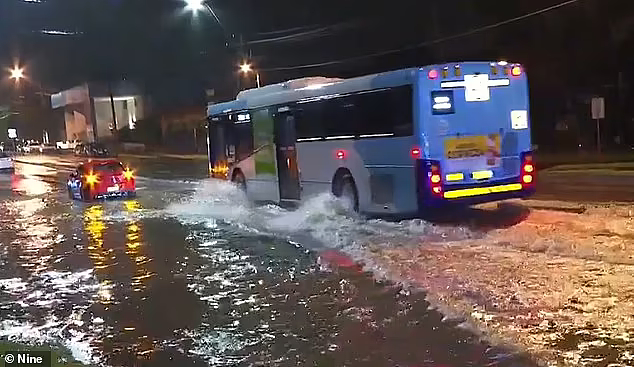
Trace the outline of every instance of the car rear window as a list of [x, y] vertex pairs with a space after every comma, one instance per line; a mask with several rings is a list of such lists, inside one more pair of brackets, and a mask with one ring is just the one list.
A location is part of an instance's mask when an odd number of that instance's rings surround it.
[[94, 171], [96, 172], [115, 173], [119, 173], [123, 171], [124, 169], [122, 164], [113, 162], [109, 163], [97, 165], [94, 166]]

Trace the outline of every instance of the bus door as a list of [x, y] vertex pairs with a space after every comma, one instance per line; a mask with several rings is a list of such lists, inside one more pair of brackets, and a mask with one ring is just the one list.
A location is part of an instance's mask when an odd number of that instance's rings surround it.
[[225, 122], [226, 116], [222, 116], [209, 124], [209, 158], [212, 178], [228, 179], [228, 166], [234, 162], [235, 158], [235, 147], [232, 142], [231, 129], [232, 126]]
[[289, 111], [275, 114], [275, 127], [274, 131], [279, 184], [280, 200], [300, 200], [300, 187], [299, 172], [297, 162], [295, 121], [294, 116]]

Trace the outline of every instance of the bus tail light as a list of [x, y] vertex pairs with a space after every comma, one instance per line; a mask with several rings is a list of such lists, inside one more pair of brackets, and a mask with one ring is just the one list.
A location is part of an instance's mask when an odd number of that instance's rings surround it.
[[520, 66], [516, 65], [517, 66], [512, 67], [511, 72], [512, 75], [518, 77], [516, 76], [520, 76], [522, 73], [522, 68]]
[[439, 74], [437, 70], [435, 69], [430, 69], [428, 73], [428, 77], [430, 80], [434, 80], [438, 78]]
[[522, 159], [521, 180], [521, 184], [525, 187], [533, 185], [535, 181], [535, 174], [536, 172], [532, 156], [529, 152], [523, 155]]
[[434, 162], [429, 166], [429, 174], [430, 186], [433, 196], [442, 196], [442, 179], [440, 167], [438, 163]]
[[345, 150], [338, 150], [336, 153], [336, 158], [339, 160], [344, 160], [346, 158], [346, 154]]
[[421, 152], [420, 148], [413, 148], [410, 150], [410, 154], [412, 158], [416, 159], [420, 159], [421, 157]]

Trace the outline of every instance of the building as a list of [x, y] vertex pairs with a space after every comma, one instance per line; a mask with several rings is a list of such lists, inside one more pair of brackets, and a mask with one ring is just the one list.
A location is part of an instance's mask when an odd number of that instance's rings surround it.
[[134, 130], [136, 122], [146, 116], [148, 112], [146, 100], [138, 87], [130, 83], [121, 82], [110, 86], [104, 83], [86, 83], [67, 90], [62, 91], [51, 96], [51, 107], [55, 110], [63, 111], [64, 119], [63, 136], [68, 140], [79, 140], [89, 142], [101, 142], [115, 139], [115, 131], [126, 129]]

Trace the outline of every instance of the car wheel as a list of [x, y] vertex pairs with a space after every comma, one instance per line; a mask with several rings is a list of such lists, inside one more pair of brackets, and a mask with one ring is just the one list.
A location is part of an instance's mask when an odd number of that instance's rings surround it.
[[244, 192], [246, 192], [246, 180], [242, 172], [240, 171], [239, 171], [234, 174], [232, 182], [237, 185], [240, 190]]
[[353, 177], [349, 175], [345, 175], [340, 178], [336, 184], [334, 192], [335, 196], [341, 199], [345, 206], [349, 209], [355, 212], [359, 212], [358, 193]]

